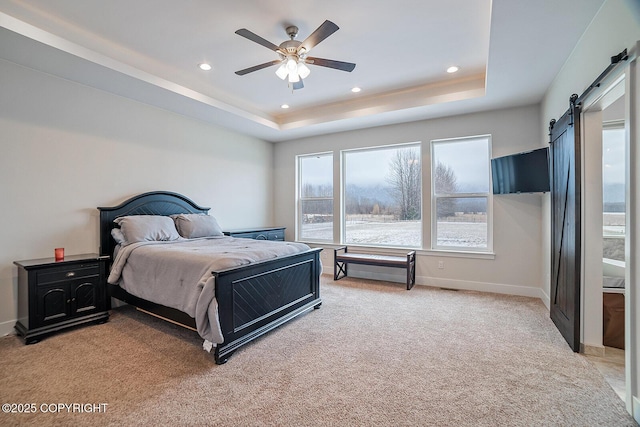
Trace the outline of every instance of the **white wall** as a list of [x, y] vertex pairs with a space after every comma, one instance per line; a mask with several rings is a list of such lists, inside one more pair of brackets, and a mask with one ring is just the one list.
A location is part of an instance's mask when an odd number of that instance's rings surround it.
[[[486, 134], [492, 134], [492, 152], [495, 157], [540, 147], [539, 113], [538, 106], [523, 107], [360, 130], [279, 143], [275, 147], [275, 223], [287, 226], [287, 239], [293, 239], [295, 226], [295, 155], [418, 141], [428, 143], [423, 151], [423, 168], [430, 164], [428, 145], [430, 140]], [[541, 297], [542, 280], [541, 271], [541, 208], [543, 195], [530, 195], [506, 195], [493, 197], [494, 217], [494, 245], [495, 259], [486, 259], [455, 257], [446, 257], [442, 254], [422, 251], [418, 254], [417, 283], [454, 288], [480, 290]], [[332, 269], [332, 250], [326, 249], [323, 253], [324, 273]], [[428, 227], [430, 216], [430, 201], [427, 197], [423, 202], [423, 221]], [[439, 260], [445, 260], [445, 269], [439, 270], [437, 266]], [[403, 281], [402, 271], [397, 271], [396, 280]], [[390, 269], [386, 269], [384, 274], [392, 274]], [[349, 271], [356, 270], [358, 266], [352, 266]]]
[[631, 6], [639, 0], [607, 0], [602, 7], [583, 35], [565, 64], [548, 89], [542, 103], [542, 124], [544, 132], [548, 131], [549, 121], [553, 118], [557, 119], [569, 108], [569, 97], [574, 93], [580, 95], [610, 63], [611, 56], [616, 55], [626, 48], [631, 49], [640, 37], [640, 6]]
[[185, 195], [201, 205], [210, 207], [223, 228], [271, 225], [273, 217], [272, 192], [273, 144], [225, 130], [220, 128], [0, 60], [0, 204], [0, 324], [0, 336], [12, 331], [17, 315], [17, 271], [12, 262], [16, 260], [51, 257], [55, 247], [65, 247], [65, 254], [98, 252], [98, 206], [113, 206], [138, 193], [156, 190], [174, 191]]

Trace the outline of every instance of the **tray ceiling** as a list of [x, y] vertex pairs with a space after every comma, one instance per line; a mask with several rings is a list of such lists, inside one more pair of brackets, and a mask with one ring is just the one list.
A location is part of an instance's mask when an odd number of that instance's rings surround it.
[[[232, 2], [221, 0], [194, 0], [187, 2], [164, 0], [55, 0], [0, 0], [0, 58], [129, 98], [275, 142], [325, 133], [536, 103], [542, 96], [604, 0], [543, 0], [532, 2], [505, 0], [401, 0], [373, 3], [363, 0], [311, 2], [307, 1], [251, 0]], [[350, 73], [311, 65], [311, 75], [304, 80], [304, 89], [293, 91], [275, 75], [276, 66], [237, 77], [235, 71], [278, 58], [272, 51], [233, 33], [243, 27], [276, 44], [288, 39], [284, 28], [290, 24], [299, 27], [298, 40], [303, 40], [327, 18], [341, 28], [311, 50], [313, 56], [357, 63], [355, 70]], [[214, 68], [206, 73], [196, 66], [205, 61]], [[454, 64], [461, 69], [455, 74], [446, 73], [446, 69]], [[356, 86], [362, 89], [358, 94], [350, 91]]]

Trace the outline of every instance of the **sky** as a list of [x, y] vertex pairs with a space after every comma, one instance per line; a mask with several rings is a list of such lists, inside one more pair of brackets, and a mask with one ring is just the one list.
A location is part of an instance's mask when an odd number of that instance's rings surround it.
[[[387, 148], [382, 149], [370, 150], [357, 150], [346, 152], [345, 158], [346, 166], [346, 183], [360, 186], [375, 185], [387, 185], [390, 174], [389, 165], [392, 160], [396, 155], [396, 148]], [[417, 144], [414, 149], [420, 149]]]
[[[389, 174], [389, 164], [391, 160], [395, 155], [395, 149], [388, 149], [352, 150], [345, 152], [345, 160], [348, 170], [347, 180], [349, 184], [353, 184], [361, 186], [370, 185], [384, 185], [387, 183], [386, 179]], [[303, 159], [303, 174], [307, 182], [317, 185], [326, 184], [331, 184], [332, 174], [333, 157], [330, 153], [329, 155], [310, 156]]]
[[305, 181], [301, 184], [309, 183], [313, 185], [331, 185], [333, 178], [332, 172], [333, 158], [332, 152], [327, 154], [322, 154], [314, 156], [306, 156], [301, 159], [301, 163], [302, 175]]
[[[449, 166], [454, 170], [459, 184], [476, 184], [480, 182], [485, 182], [488, 190], [489, 162], [489, 156], [487, 144], [478, 144], [478, 139], [465, 139], [467, 140], [447, 141], [437, 143], [434, 151], [437, 159]], [[361, 186], [372, 185], [388, 185], [389, 169], [389, 164], [394, 157], [397, 147], [383, 147], [379, 149], [355, 150], [346, 151], [344, 159], [347, 171], [347, 183]], [[305, 181], [315, 185], [331, 184], [333, 159], [332, 154], [304, 157], [302, 161], [303, 174]], [[429, 158], [429, 153], [423, 153], [422, 159]]]
[[625, 183], [625, 132], [622, 127], [621, 129], [608, 129], [603, 131], [603, 179], [605, 183]]
[[489, 192], [490, 159], [488, 139], [485, 137], [481, 138], [472, 138], [461, 140], [456, 140], [436, 142], [434, 146], [434, 162], [440, 162], [449, 167], [454, 171], [457, 183], [459, 188], [464, 191], [465, 187], [473, 187], [473, 191], [482, 191]]

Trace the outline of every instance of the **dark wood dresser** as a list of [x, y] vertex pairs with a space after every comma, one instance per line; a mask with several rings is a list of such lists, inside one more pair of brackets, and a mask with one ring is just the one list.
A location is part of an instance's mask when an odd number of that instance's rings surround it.
[[248, 238], [260, 240], [272, 240], [283, 241], [285, 240], [284, 236], [286, 227], [258, 227], [256, 228], [250, 228], [229, 230], [223, 231], [224, 234], [231, 237]]

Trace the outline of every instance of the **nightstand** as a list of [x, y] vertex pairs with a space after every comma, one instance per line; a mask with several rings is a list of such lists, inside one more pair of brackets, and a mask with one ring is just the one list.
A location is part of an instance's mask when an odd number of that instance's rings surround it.
[[233, 237], [244, 238], [249, 238], [259, 240], [270, 240], [285, 241], [284, 236], [286, 227], [257, 227], [255, 228], [250, 228], [230, 230], [223, 231], [223, 234]]
[[63, 260], [57, 261], [53, 258], [38, 259], [13, 262], [18, 268], [18, 320], [14, 328], [24, 339], [26, 344], [33, 344], [45, 335], [64, 329], [92, 322], [101, 323], [106, 322], [109, 316], [107, 303], [106, 274], [109, 257], [95, 254], [67, 255]]

